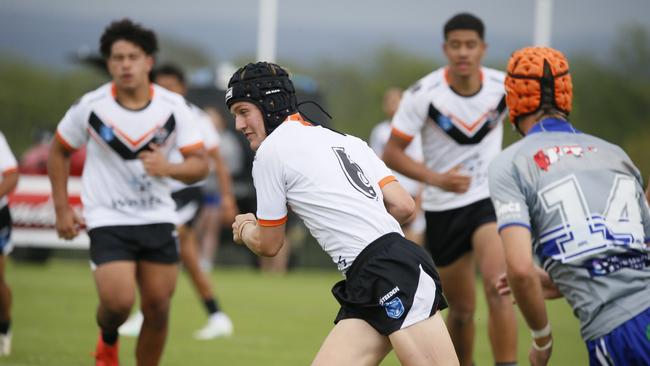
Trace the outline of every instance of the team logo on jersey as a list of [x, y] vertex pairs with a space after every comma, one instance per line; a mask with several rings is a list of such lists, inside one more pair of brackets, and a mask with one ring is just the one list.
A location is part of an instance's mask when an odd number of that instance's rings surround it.
[[160, 127], [155, 133], [151, 141], [156, 144], [158, 145], [162, 145], [167, 139], [170, 133], [170, 131], [169, 131], [163, 127]]
[[344, 147], [332, 147], [332, 148], [347, 179], [354, 188], [365, 196], [371, 199], [377, 199], [377, 194], [370, 182], [361, 168], [358, 164], [354, 162], [346, 152]]
[[576, 145], [570, 145], [566, 146], [555, 146], [538, 150], [533, 156], [534, 161], [539, 168], [547, 172], [551, 165], [559, 161], [561, 157], [567, 156], [582, 157], [586, 151], [589, 152], [597, 152], [597, 148], [590, 146], [586, 148]]
[[114, 132], [113, 129], [108, 126], [104, 125], [102, 125], [101, 127], [100, 125], [99, 133], [101, 137], [104, 141], [109, 142], [115, 138]]

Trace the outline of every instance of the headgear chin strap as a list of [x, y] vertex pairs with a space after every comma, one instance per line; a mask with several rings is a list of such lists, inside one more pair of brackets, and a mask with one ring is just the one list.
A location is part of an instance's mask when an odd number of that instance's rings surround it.
[[229, 81], [225, 99], [226, 104], [229, 109], [235, 102], [246, 101], [255, 104], [262, 112], [267, 136], [289, 116], [298, 112], [297, 100], [293, 84], [285, 70], [276, 64], [264, 62], [250, 63], [236, 71]]

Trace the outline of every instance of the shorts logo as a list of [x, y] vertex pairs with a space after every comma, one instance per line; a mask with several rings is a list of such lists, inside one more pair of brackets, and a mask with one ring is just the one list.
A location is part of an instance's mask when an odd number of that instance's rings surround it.
[[650, 324], [648, 324], [648, 327], [646, 329], [646, 337], [649, 342], [650, 340]]
[[388, 316], [395, 319], [399, 319], [404, 313], [405, 309], [403, 303], [402, 303], [400, 298], [397, 297], [392, 300], [383, 304], [384, 307]]
[[227, 91], [225, 97], [226, 102], [230, 99], [232, 98], [233, 94], [233, 89], [231, 86]]
[[384, 307], [388, 316], [392, 318], [396, 319], [400, 318], [403, 314], [405, 310], [404, 306], [400, 298], [396, 297], [389, 301], [388, 300], [395, 295], [401, 290], [396, 286], [390, 291], [379, 299], [379, 305]]

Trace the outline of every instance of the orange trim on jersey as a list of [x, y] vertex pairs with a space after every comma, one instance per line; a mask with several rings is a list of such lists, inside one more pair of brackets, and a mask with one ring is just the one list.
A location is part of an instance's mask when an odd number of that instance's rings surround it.
[[471, 133], [485, 121], [489, 113], [490, 112], [485, 112], [484, 114], [480, 116], [477, 120], [469, 124], [462, 120], [456, 117], [452, 114], [449, 115], [449, 118], [463, 127], [469, 132]]
[[134, 148], [138, 147], [140, 143], [141, 143], [147, 138], [154, 133], [161, 127], [157, 125], [152, 128], [144, 133], [141, 137], [134, 140], [131, 139], [126, 133], [122, 131], [116, 126], [112, 122], [111, 127], [111, 128], [115, 130], [119, 136], [125, 140]]
[[297, 121], [301, 123], [302, 125], [307, 126], [313, 126], [313, 124], [304, 120], [300, 114], [301, 113], [296, 113], [287, 117], [286, 121]]
[[410, 142], [413, 140], [414, 136], [408, 135], [407, 133], [403, 132], [398, 129], [394, 127], [392, 127], [391, 130], [391, 135], [397, 136], [399, 138], [404, 140], [408, 142]]
[[397, 181], [396, 177], [392, 175], [389, 175], [380, 180], [378, 184], [380, 188], [382, 188], [389, 183], [396, 181]]
[[275, 220], [270, 220], [258, 219], [257, 221], [260, 226], [268, 227], [272, 227], [279, 226], [287, 222], [288, 216], [283, 217], [283, 218]]
[[[451, 82], [449, 76], [449, 66], [447, 66], [444, 71], [444, 78], [448, 85], [451, 85]], [[482, 83], [484, 79], [484, 77], [483, 72], [481, 68], [480, 73], [480, 79]]]
[[179, 148], [179, 151], [184, 155], [185, 155], [192, 152], [202, 148], [205, 146], [201, 140], [200, 142], [182, 147]]
[[55, 137], [64, 148], [70, 152], [72, 152], [76, 150], [77, 149], [71, 146], [61, 135], [58, 131], [55, 133]]
[[11, 174], [19, 172], [17, 167], [12, 167], [7, 169], [2, 172], [2, 176], [5, 177]]

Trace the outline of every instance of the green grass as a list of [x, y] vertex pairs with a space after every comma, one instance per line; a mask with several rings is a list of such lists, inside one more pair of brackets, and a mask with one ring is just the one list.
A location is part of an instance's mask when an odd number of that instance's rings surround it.
[[[341, 278], [335, 271], [299, 270], [284, 276], [262, 275], [246, 268], [231, 267], [214, 271], [213, 278], [223, 308], [233, 319], [236, 333], [231, 338], [208, 341], [194, 341], [192, 332], [204, 325], [206, 317], [185, 275], [180, 276], [172, 308], [170, 333], [161, 365], [202, 366], [207, 365], [308, 365], [331, 328], [338, 307], [330, 292], [330, 287]], [[14, 293], [13, 322], [14, 344], [11, 357], [0, 359], [0, 365], [22, 366], [33, 365], [90, 365], [98, 332], [94, 317], [97, 300], [90, 270], [86, 261], [57, 259], [43, 266], [12, 263], [7, 267], [7, 276]], [[577, 321], [564, 301], [548, 302], [554, 334], [554, 347], [553, 364], [587, 364], [586, 349], [579, 336]], [[487, 339], [485, 303], [479, 295], [479, 307], [476, 315], [477, 335], [475, 350], [476, 365], [493, 365]], [[134, 365], [134, 339], [122, 338], [120, 356], [124, 366]], [[526, 365], [530, 336], [524, 323], [520, 320], [520, 337], [519, 362]], [[391, 354], [381, 365], [398, 365], [396, 358]]]

